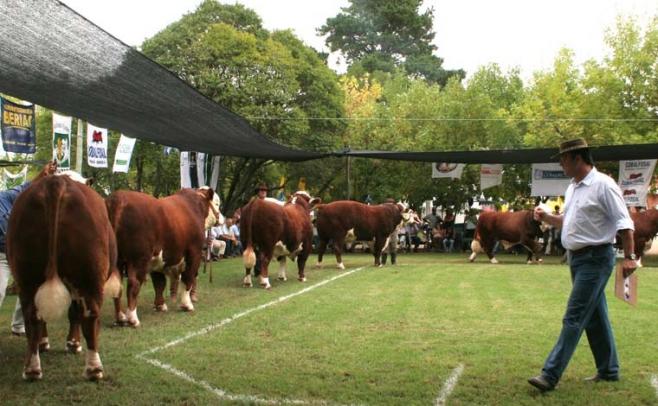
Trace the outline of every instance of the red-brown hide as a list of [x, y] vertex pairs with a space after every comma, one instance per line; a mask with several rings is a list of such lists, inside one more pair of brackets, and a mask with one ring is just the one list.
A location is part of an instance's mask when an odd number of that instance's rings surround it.
[[[245, 250], [243, 255], [246, 273], [245, 280], [245, 285], [250, 286], [250, 273], [256, 262], [254, 251], [258, 252], [259, 272], [261, 283], [265, 288], [269, 288], [268, 267], [273, 257], [277, 243], [281, 242], [288, 252], [283, 254], [296, 258], [298, 271], [298, 277], [299, 281], [305, 281], [305, 265], [312, 248], [312, 226], [310, 216], [310, 198], [306, 195], [295, 195], [291, 201], [282, 206], [262, 199], [254, 199], [241, 209], [241, 222], [242, 226], [240, 237]], [[286, 257], [282, 255], [281, 261]]]
[[534, 220], [532, 211], [526, 210], [515, 212], [483, 212], [480, 216], [477, 223], [474, 239], [473, 250], [470, 260], [473, 261], [477, 252], [477, 243], [481, 245], [483, 251], [488, 255], [489, 259], [493, 259], [495, 255], [493, 251], [496, 241], [505, 241], [511, 244], [521, 244], [529, 250], [528, 261], [532, 260], [533, 254], [538, 258], [542, 247], [537, 243], [536, 238], [542, 236], [541, 223]]
[[326, 247], [329, 241], [333, 241], [334, 250], [339, 267], [344, 267], [342, 261], [342, 250], [346, 236], [349, 230], [353, 229], [357, 240], [368, 241], [375, 240], [373, 252], [375, 265], [380, 266], [381, 251], [384, 247], [387, 238], [402, 221], [402, 207], [396, 204], [388, 203], [371, 206], [355, 201], [336, 201], [331, 203], [317, 205], [316, 224], [319, 239], [318, 258], [318, 264], [321, 264]]
[[635, 228], [634, 235], [635, 253], [638, 259], [642, 257], [645, 248], [648, 242], [653, 239], [658, 232], [658, 210], [654, 209], [651, 209], [641, 212], [630, 213]]
[[114, 265], [116, 261], [116, 244], [103, 199], [93, 190], [87, 186], [73, 181], [65, 176], [50, 176], [36, 181], [17, 198], [9, 221], [7, 237], [7, 254], [11, 270], [18, 286], [25, 322], [28, 345], [24, 374], [25, 379], [40, 379], [42, 375], [38, 353], [40, 345], [42, 350], [47, 348], [46, 322], [55, 317], [59, 308], [62, 314], [70, 302], [68, 313], [70, 324], [67, 347], [72, 352], [80, 352], [80, 325], [84, 335], [89, 353], [85, 373], [88, 379], [97, 379], [102, 377], [100, 358], [90, 367], [89, 355], [98, 352], [99, 319], [104, 287], [113, 271], [116, 278], [115, 289], [118, 296], [120, 287]]

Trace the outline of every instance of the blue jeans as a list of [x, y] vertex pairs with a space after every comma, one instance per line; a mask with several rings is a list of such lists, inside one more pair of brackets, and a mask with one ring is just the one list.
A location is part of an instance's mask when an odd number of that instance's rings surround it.
[[542, 370], [542, 374], [552, 385], [556, 385], [568, 364], [574, 352], [584, 329], [593, 355], [598, 373], [602, 378], [612, 379], [619, 378], [619, 366], [613, 332], [608, 317], [607, 304], [605, 296], [605, 287], [614, 267], [615, 255], [612, 245], [602, 245], [580, 254], [573, 254], [569, 251], [569, 259], [571, 275], [573, 285], [563, 320], [563, 327], [557, 342], [548, 357]]

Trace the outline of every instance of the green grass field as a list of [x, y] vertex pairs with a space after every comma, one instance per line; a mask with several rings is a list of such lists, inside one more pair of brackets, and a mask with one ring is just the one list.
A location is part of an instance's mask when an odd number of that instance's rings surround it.
[[[0, 387], [3, 404], [216, 404], [253, 404], [261, 402], [315, 404], [434, 405], [447, 380], [461, 366], [463, 370], [447, 399], [446, 404], [583, 405], [658, 404], [657, 389], [651, 385], [652, 376], [658, 376], [658, 271], [658, 260], [647, 260], [648, 265], [640, 270], [639, 306], [632, 307], [614, 298], [612, 280], [607, 289], [608, 300], [622, 368], [621, 382], [590, 384], [581, 380], [596, 372], [585, 337], [555, 392], [542, 395], [525, 382], [528, 377], [538, 374], [545, 358], [557, 338], [570, 285], [567, 267], [550, 257], [544, 265], [525, 265], [522, 256], [500, 255], [501, 265], [491, 265], [481, 256], [474, 265], [466, 262], [466, 255], [422, 254], [400, 254], [397, 267], [373, 268], [370, 255], [353, 254], [345, 257], [347, 271], [337, 271], [333, 256], [326, 258], [324, 270], [308, 269], [306, 284], [299, 283], [289, 268], [287, 283], [274, 280], [272, 291], [241, 288], [243, 273], [240, 258], [213, 263], [214, 283], [209, 283], [207, 274], [200, 274], [200, 300], [194, 313], [156, 313], [151, 310], [153, 292], [150, 281], [143, 287], [139, 309], [141, 328], [112, 328], [111, 302], [104, 304], [101, 337], [101, 354], [107, 378], [98, 384], [83, 381], [84, 356], [64, 353], [65, 320], [50, 326], [52, 351], [42, 355], [43, 380], [32, 384], [21, 381], [25, 339], [10, 336], [9, 328], [15, 297], [8, 297], [0, 310]], [[364, 268], [304, 292], [300, 291], [360, 267]], [[299, 294], [258, 310], [254, 308], [295, 293]], [[193, 333], [199, 333], [166, 348], [160, 347]], [[247, 310], [243, 315], [221, 326], [219, 322]]]

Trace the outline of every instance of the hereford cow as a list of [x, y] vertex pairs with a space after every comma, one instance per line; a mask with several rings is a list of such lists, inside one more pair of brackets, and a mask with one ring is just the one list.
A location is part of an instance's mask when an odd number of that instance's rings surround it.
[[371, 206], [355, 201], [336, 201], [326, 204], [320, 204], [316, 206], [316, 226], [319, 238], [318, 259], [317, 267], [321, 267], [324, 254], [329, 241], [333, 241], [333, 245], [338, 269], [345, 269], [342, 259], [342, 251], [346, 238], [353, 232], [355, 240], [366, 241], [374, 241], [373, 251], [375, 266], [381, 266], [381, 252], [386, 245], [388, 237], [403, 220], [404, 207], [400, 204], [387, 203]]
[[149, 273], [156, 293], [154, 306], [157, 311], [167, 311], [163, 293], [166, 286], [166, 274], [170, 277], [173, 286], [177, 286], [179, 275], [186, 286], [180, 304], [181, 310], [190, 311], [194, 308], [190, 297], [202, 256], [201, 253], [204, 240], [204, 227], [208, 227], [216, 222], [220, 212], [212, 204], [214, 193], [209, 187], [199, 189], [183, 189], [171, 196], [159, 199], [143, 193], [131, 191], [116, 191], [105, 200], [112, 226], [116, 234], [118, 246], [118, 267], [127, 277], [127, 313], [125, 317], [121, 311], [119, 301], [115, 302], [117, 324], [128, 324], [134, 327], [141, 325], [137, 313], [137, 297], [141, 287]]
[[658, 210], [654, 209], [651, 209], [641, 212], [630, 213], [635, 228], [634, 232], [635, 252], [638, 262], [641, 267], [641, 258], [645, 250], [658, 232]]
[[260, 285], [267, 289], [271, 288], [268, 273], [268, 266], [273, 257], [278, 259], [280, 266], [278, 278], [282, 280], [286, 280], [285, 268], [286, 256], [297, 260], [298, 280], [302, 282], [307, 281], [304, 273], [305, 265], [312, 248], [311, 204], [319, 200], [313, 199], [305, 192], [296, 192], [290, 201], [283, 206], [263, 199], [254, 199], [241, 209], [241, 222], [242, 226], [240, 236], [244, 248], [243, 257], [246, 275], [243, 280], [245, 286], [252, 287], [251, 270], [256, 264], [256, 256], [255, 249], [258, 253]]
[[528, 263], [532, 263], [533, 254], [539, 263], [542, 261], [539, 257], [541, 246], [535, 239], [543, 235], [543, 231], [541, 226], [541, 222], [534, 220], [532, 211], [526, 210], [515, 212], [485, 212], [481, 214], [478, 220], [473, 240], [471, 244], [472, 253], [468, 260], [472, 263], [479, 252], [485, 252], [493, 264], [498, 263], [493, 252], [496, 241], [500, 241], [505, 249], [517, 244], [521, 244], [530, 251], [528, 257]]
[[94, 190], [65, 176], [49, 176], [36, 181], [17, 198], [9, 221], [7, 239], [7, 253], [9, 265], [19, 289], [19, 296], [24, 315], [28, 346], [23, 375], [24, 379], [35, 380], [42, 378], [39, 352], [49, 349], [46, 325], [68, 310], [70, 326], [66, 347], [72, 353], [81, 352], [80, 326], [87, 344], [86, 364], [84, 374], [90, 380], [102, 379], [103, 369], [99, 355], [99, 319], [104, 293], [117, 298], [120, 294], [120, 277], [115, 267], [116, 259], [116, 242], [103, 200]]

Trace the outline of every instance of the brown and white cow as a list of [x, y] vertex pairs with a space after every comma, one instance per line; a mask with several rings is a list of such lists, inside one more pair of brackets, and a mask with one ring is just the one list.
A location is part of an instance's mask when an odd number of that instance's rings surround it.
[[243, 259], [246, 273], [243, 282], [245, 286], [252, 287], [251, 271], [256, 265], [256, 250], [258, 255], [260, 285], [267, 289], [271, 288], [268, 272], [268, 267], [272, 258], [277, 258], [280, 265], [278, 276], [280, 280], [286, 280], [285, 268], [286, 256], [297, 260], [298, 280], [302, 282], [306, 281], [305, 272], [305, 265], [312, 248], [312, 241], [311, 204], [317, 201], [305, 192], [296, 192], [289, 202], [283, 205], [263, 199], [255, 198], [241, 209], [241, 230], [240, 237], [244, 248]]
[[541, 246], [535, 239], [543, 235], [543, 231], [541, 227], [541, 222], [534, 220], [532, 211], [526, 210], [515, 212], [483, 212], [480, 216], [478, 220], [473, 240], [471, 244], [472, 253], [469, 258], [470, 263], [474, 261], [478, 253], [485, 252], [493, 264], [499, 263], [498, 262], [493, 251], [496, 241], [500, 241], [504, 248], [507, 249], [515, 245], [520, 244], [529, 250], [528, 263], [532, 263], [533, 254], [539, 262], [543, 261], [538, 257], [541, 251]]
[[345, 269], [342, 259], [342, 250], [346, 239], [353, 232], [355, 240], [366, 241], [374, 241], [374, 245], [372, 250], [375, 266], [381, 266], [381, 253], [387, 243], [388, 237], [403, 220], [404, 207], [400, 204], [387, 203], [371, 206], [355, 201], [337, 201], [326, 204], [320, 204], [316, 206], [316, 226], [319, 238], [318, 259], [317, 267], [321, 267], [324, 254], [329, 241], [333, 241], [333, 245], [338, 269]]
[[635, 253], [639, 263], [641, 267], [641, 259], [645, 250], [658, 232], [658, 210], [654, 209], [650, 209], [645, 211], [629, 213], [634, 223], [635, 230], [634, 231]]
[[23, 375], [24, 379], [35, 380], [43, 378], [39, 353], [49, 348], [46, 324], [61, 316], [68, 310], [70, 325], [66, 346], [69, 351], [75, 353], [81, 351], [80, 326], [87, 344], [86, 364], [84, 374], [90, 381], [103, 378], [103, 369], [99, 354], [99, 318], [104, 292], [116, 298], [120, 295], [120, 277], [115, 267], [116, 259], [116, 242], [103, 200], [94, 190], [65, 176], [49, 176], [36, 181], [17, 198], [9, 220], [7, 239], [7, 254], [11, 270], [19, 289], [19, 296], [25, 320], [28, 345]]
[[141, 324], [137, 315], [137, 297], [141, 287], [149, 273], [155, 290], [155, 309], [159, 311], [167, 311], [163, 293], [166, 286], [166, 274], [172, 281], [175, 287], [180, 276], [186, 287], [181, 299], [181, 309], [187, 311], [194, 309], [189, 293], [194, 285], [200, 263], [206, 223], [214, 224], [219, 213], [212, 205], [214, 193], [209, 187], [199, 189], [183, 189], [171, 196], [159, 199], [143, 193], [131, 191], [116, 191], [105, 200], [110, 220], [116, 234], [118, 247], [118, 266], [127, 276], [127, 313], [125, 318], [120, 310], [120, 304], [115, 302], [117, 323], [122, 325], [124, 321], [135, 328]]

